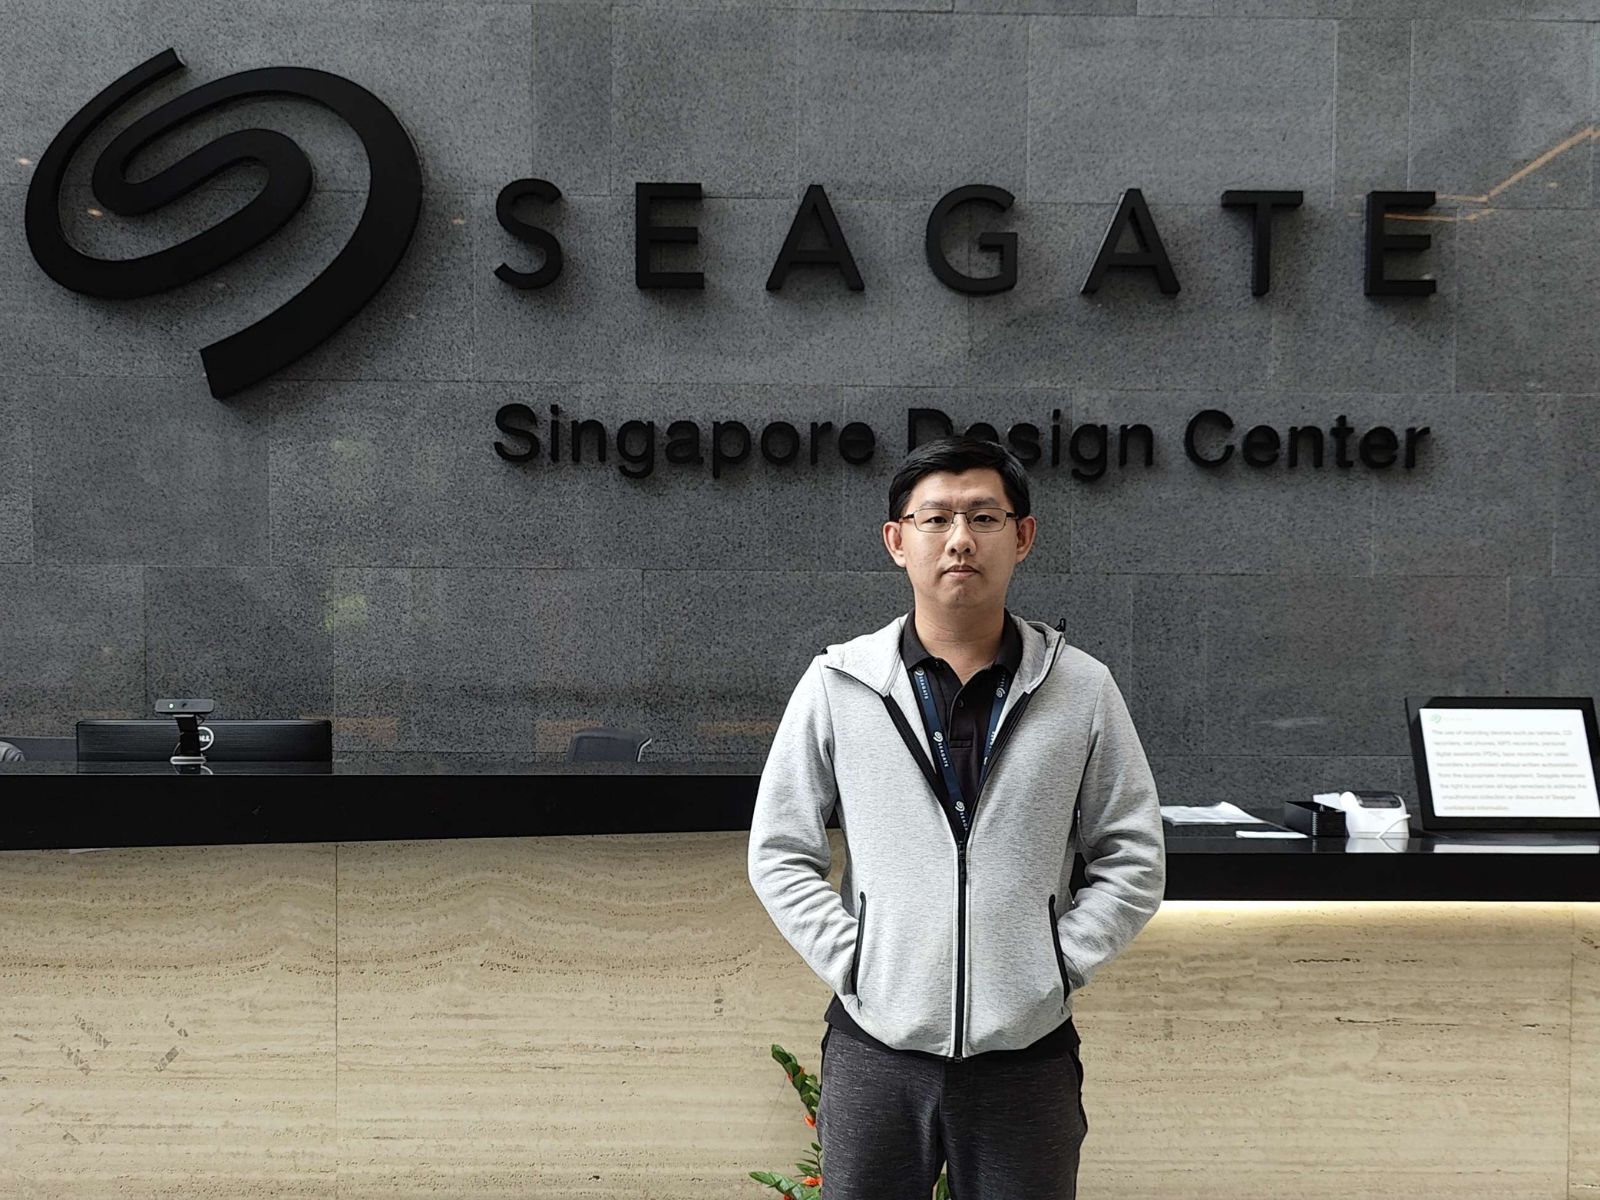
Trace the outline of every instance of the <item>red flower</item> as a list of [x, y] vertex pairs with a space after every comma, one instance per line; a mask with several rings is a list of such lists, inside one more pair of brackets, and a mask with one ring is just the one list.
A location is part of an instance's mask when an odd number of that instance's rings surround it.
[[816, 1128], [816, 1122], [815, 1118], [811, 1113], [806, 1113], [805, 1120], [809, 1127]]

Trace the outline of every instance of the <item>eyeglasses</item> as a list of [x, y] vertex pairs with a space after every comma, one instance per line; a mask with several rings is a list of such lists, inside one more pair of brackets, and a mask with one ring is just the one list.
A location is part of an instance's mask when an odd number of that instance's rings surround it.
[[992, 533], [1004, 527], [1007, 518], [1015, 518], [1017, 514], [1003, 509], [986, 507], [969, 510], [954, 510], [947, 508], [926, 506], [897, 519], [901, 521], [912, 519], [919, 530], [936, 533], [948, 532], [954, 525], [954, 518], [957, 514], [966, 516], [969, 529], [976, 533]]

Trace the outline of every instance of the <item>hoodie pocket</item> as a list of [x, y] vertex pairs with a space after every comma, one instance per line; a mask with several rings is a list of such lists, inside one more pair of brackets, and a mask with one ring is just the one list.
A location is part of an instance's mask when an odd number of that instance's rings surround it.
[[857, 936], [850, 974], [850, 990], [859, 1000], [858, 973], [860, 964], [866, 926], [866, 912], [867, 898], [864, 891], [859, 893], [858, 912], [858, 925]]
[[1051, 942], [1061, 979], [1063, 1002], [1071, 991], [1071, 986], [1068, 976], [1064, 955], [1060, 944], [1055, 905], [1056, 901], [1056, 894], [1051, 894], [1048, 902], [1050, 922]]

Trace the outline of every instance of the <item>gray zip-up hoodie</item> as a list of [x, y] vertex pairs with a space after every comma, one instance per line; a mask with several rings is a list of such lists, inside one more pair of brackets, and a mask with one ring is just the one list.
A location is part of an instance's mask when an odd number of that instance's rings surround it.
[[[1165, 886], [1165, 844], [1154, 780], [1121, 694], [1107, 667], [1049, 626], [1013, 615], [1023, 639], [1020, 671], [1005, 700], [985, 783], [970, 807], [970, 834], [948, 806], [899, 647], [904, 615], [875, 632], [829, 647], [811, 661], [785, 708], [760, 779], [748, 851], [748, 878], [782, 936], [832, 989], [862, 1029], [889, 1046], [956, 1058], [1030, 1045], [1068, 1019], [1072, 994], [1129, 944], [1160, 906]], [[832, 860], [825, 824], [836, 804], [848, 855], [838, 894], [826, 882]], [[1075, 847], [1085, 856], [1087, 886], [1068, 895]]]

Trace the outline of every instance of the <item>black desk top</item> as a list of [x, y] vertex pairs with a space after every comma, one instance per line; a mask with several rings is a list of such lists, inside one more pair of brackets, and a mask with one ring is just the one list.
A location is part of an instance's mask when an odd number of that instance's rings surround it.
[[[209, 762], [203, 771], [158, 763], [89, 763], [34, 761], [0, 764], [0, 787], [10, 803], [0, 821], [0, 849], [19, 850], [722, 831], [749, 830], [760, 766], [749, 762], [568, 763], [514, 756], [360, 753], [323, 763], [295, 764]], [[1239, 839], [1229, 826], [1167, 827], [1168, 900], [1296, 899], [1600, 901], [1600, 835], [1489, 835], [1376, 839]], [[1081, 858], [1073, 874], [1074, 889], [1085, 885]]]
[[584, 762], [569, 763], [559, 759], [532, 756], [423, 752], [359, 752], [338, 756], [331, 762], [236, 762], [210, 756], [203, 770], [175, 766], [165, 761], [112, 762], [53, 761], [36, 759], [0, 764], [0, 780], [10, 775], [39, 776], [112, 775], [181, 777], [187, 775], [279, 776], [283, 775], [396, 776], [510, 776], [625, 775], [650, 777], [692, 775], [733, 775], [760, 778], [760, 765], [747, 761], [713, 762], [708, 761]]

